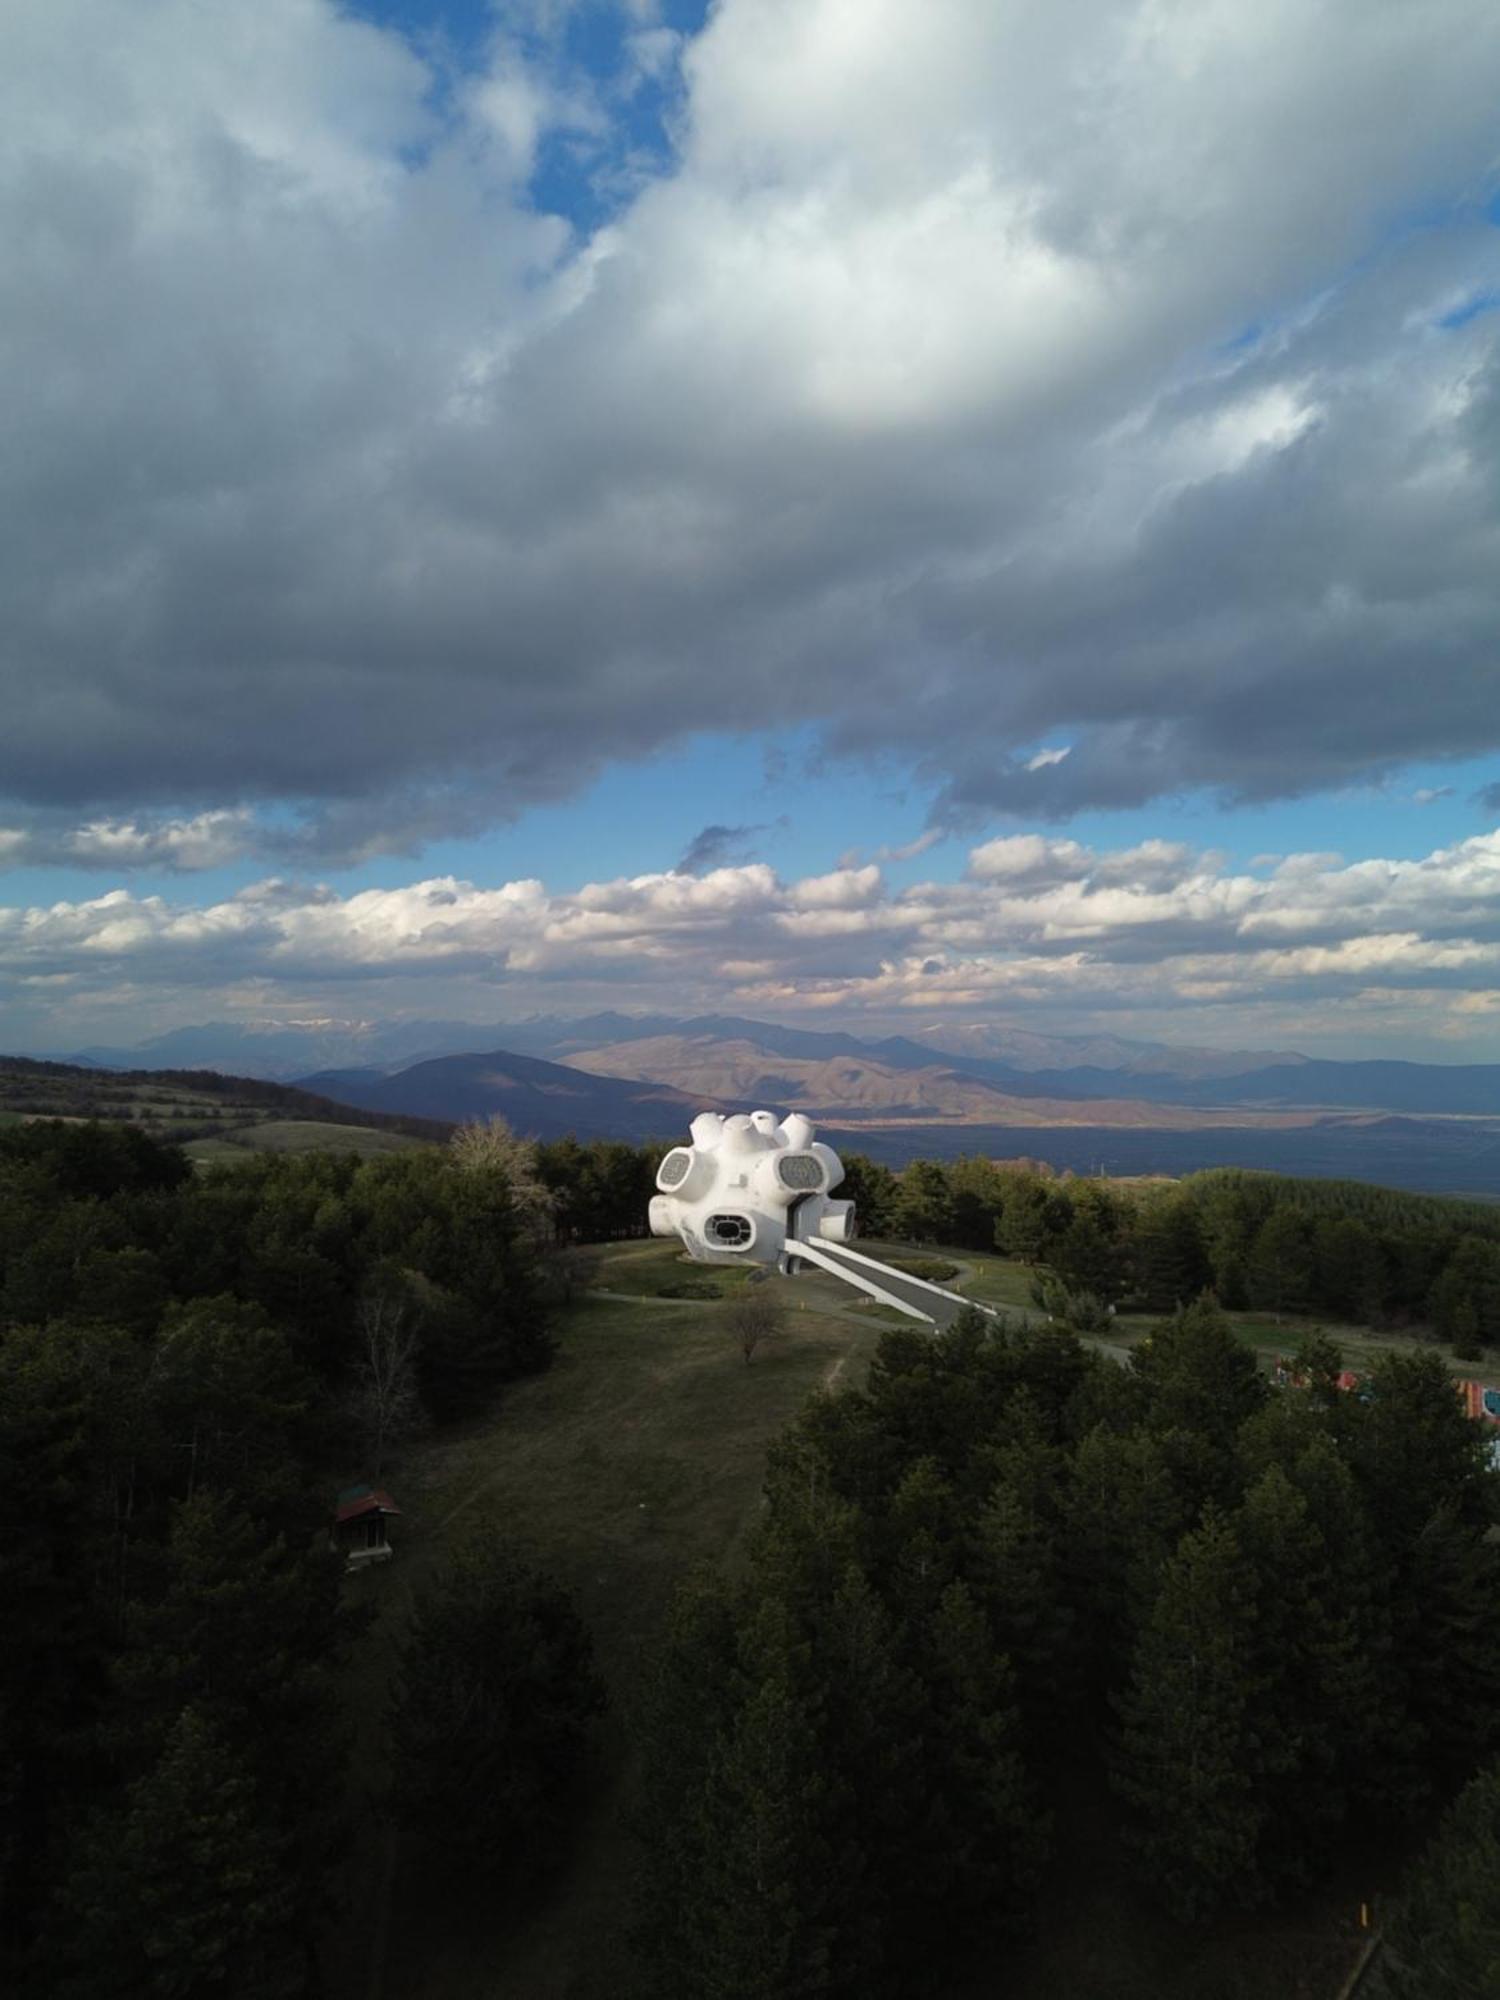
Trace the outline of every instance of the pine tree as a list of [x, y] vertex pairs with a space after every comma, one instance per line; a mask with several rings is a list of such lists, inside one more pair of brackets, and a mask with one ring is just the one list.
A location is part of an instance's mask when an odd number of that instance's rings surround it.
[[1267, 1880], [1301, 1882], [1322, 1862], [1348, 1808], [1342, 1753], [1349, 1737], [1342, 1704], [1361, 1692], [1352, 1673], [1360, 1635], [1348, 1610], [1340, 1604], [1334, 1558], [1312, 1516], [1308, 1501], [1279, 1465], [1272, 1465], [1249, 1490], [1234, 1525], [1255, 1594], [1256, 1614], [1251, 1639], [1247, 1742], [1255, 1745], [1253, 1779], [1263, 1824], [1258, 1863]]
[[1393, 1549], [1411, 1541], [1439, 1508], [1448, 1508], [1461, 1520], [1475, 1526], [1488, 1525], [1493, 1513], [1496, 1477], [1488, 1468], [1488, 1439], [1483, 1427], [1466, 1416], [1440, 1355], [1416, 1350], [1383, 1355], [1370, 1375], [1371, 1398], [1352, 1434], [1352, 1461], [1366, 1493], [1378, 1527]]
[[704, 1571], [682, 1583], [671, 1602], [661, 1640], [651, 1658], [641, 1698], [637, 1724], [642, 1753], [642, 1775], [636, 1816], [640, 1869], [636, 1886], [633, 1940], [644, 1974], [641, 1993], [690, 1991], [696, 1969], [702, 1850], [702, 1811], [719, 1746], [731, 1722], [737, 1687], [739, 1596], [718, 1576]]
[[776, 1625], [774, 1609], [760, 1620], [749, 1644], [753, 1680], [715, 1754], [704, 1800], [695, 1961], [701, 1983], [685, 1989], [723, 2000], [805, 2000], [834, 1990], [834, 1936], [823, 1909], [833, 1878], [822, 1826], [825, 1785], [817, 1752], [816, 1728], [796, 1672], [790, 1639]]
[[1196, 1298], [1210, 1281], [1210, 1271], [1193, 1204], [1179, 1196], [1152, 1202], [1140, 1213], [1128, 1243], [1130, 1284], [1138, 1304], [1149, 1311], [1170, 1312]]
[[965, 1575], [986, 1615], [995, 1644], [1010, 1658], [1023, 1714], [1035, 1725], [1054, 1726], [1077, 1684], [1072, 1649], [1073, 1616], [1063, 1597], [1058, 1529], [1017, 1483], [1003, 1479], [994, 1489], [977, 1520], [964, 1560]]
[[1136, 1646], [1130, 1682], [1119, 1703], [1122, 1728], [1113, 1781], [1134, 1815], [1133, 1841], [1141, 1877], [1174, 1915], [1185, 1921], [1208, 1917], [1233, 1897], [1250, 1900], [1260, 1889], [1255, 1858], [1264, 1823], [1249, 1737], [1255, 1607], [1238, 1541], [1227, 1521], [1214, 1516], [1184, 1538], [1167, 1569]]
[[1156, 1593], [1163, 1569], [1190, 1523], [1190, 1514], [1159, 1439], [1143, 1429], [1119, 1433], [1100, 1425], [1084, 1435], [1073, 1456], [1061, 1549], [1077, 1625], [1080, 1664], [1096, 1695], [1118, 1681], [1132, 1626]]
[[886, 1924], [896, 1995], [947, 1992], [961, 1940], [969, 1949], [1026, 1926], [1049, 1830], [1032, 1797], [1021, 1749], [1024, 1738], [1010, 1666], [968, 1585], [956, 1580], [945, 1588], [915, 1650], [922, 1704], [921, 1735], [925, 1750], [923, 1785], [912, 1795], [899, 1902]]
[[1352, 1216], [1323, 1217], [1314, 1227], [1312, 1244], [1314, 1289], [1322, 1307], [1346, 1320], [1367, 1321], [1376, 1316], [1384, 1290], [1383, 1258], [1376, 1235], [1362, 1219]]
[[1081, 1208], [1048, 1249], [1048, 1263], [1069, 1292], [1090, 1294], [1106, 1302], [1115, 1300], [1123, 1290], [1124, 1270], [1121, 1247], [1094, 1212]]
[[1067, 1227], [1072, 1215], [1071, 1203], [1050, 1183], [1032, 1174], [1015, 1174], [1008, 1177], [1004, 1205], [995, 1227], [995, 1245], [1001, 1252], [1031, 1264], [1045, 1258], [1055, 1238]]
[[94, 1818], [74, 1846], [49, 1944], [58, 2000], [205, 2000], [291, 2000], [307, 1991], [307, 1935], [300, 1927], [285, 1836], [267, 1815], [244, 1765], [200, 1709], [189, 1707], [173, 1722], [159, 1759], [130, 1790], [121, 1808]]
[[1402, 1895], [1387, 1927], [1381, 1986], [1391, 2000], [1492, 2000], [1500, 1991], [1500, 1765], [1492, 1764], [1470, 1782], [1450, 1809], [1439, 1830], [1407, 1878]]
[[952, 1241], [954, 1226], [953, 1202], [947, 1171], [939, 1161], [913, 1160], [899, 1175], [891, 1223], [899, 1237], [910, 1241], [939, 1243]]
[[587, 1755], [591, 1722], [604, 1708], [604, 1690], [593, 1672], [589, 1637], [565, 1593], [491, 1542], [477, 1538], [456, 1552], [446, 1571], [417, 1604], [402, 1652], [399, 1682], [391, 1713], [392, 1805], [398, 1819], [447, 1855], [461, 1870], [499, 1889], [512, 1887], [553, 1863], [567, 1833]]
[[1248, 1290], [1250, 1305], [1279, 1317], [1285, 1313], [1306, 1310], [1313, 1285], [1313, 1264], [1306, 1226], [1300, 1214], [1288, 1205], [1274, 1207], [1257, 1232], [1250, 1247], [1247, 1269]]

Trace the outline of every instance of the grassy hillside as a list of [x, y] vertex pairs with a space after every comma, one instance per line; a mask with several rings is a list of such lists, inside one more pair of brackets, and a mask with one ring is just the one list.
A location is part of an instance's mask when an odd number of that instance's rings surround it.
[[[743, 1277], [688, 1265], [670, 1243], [634, 1242], [587, 1251], [589, 1290], [564, 1317], [555, 1367], [511, 1391], [494, 1418], [441, 1435], [411, 1453], [389, 1482], [405, 1512], [397, 1562], [351, 1581], [376, 1618], [360, 1657], [353, 1697], [362, 1722], [366, 1784], [378, 1783], [377, 1717], [413, 1591], [458, 1535], [485, 1524], [545, 1564], [571, 1587], [591, 1628], [614, 1706], [607, 1727], [607, 1780], [557, 1892], [530, 1911], [461, 1912], [415, 1851], [367, 1814], [349, 1861], [350, 1907], [334, 1958], [334, 2000], [477, 2000], [501, 1993], [539, 2000], [611, 2000], [621, 1989], [622, 1935], [629, 1920], [631, 1723], [651, 1645], [675, 1582], [699, 1562], [734, 1561], [758, 1515], [765, 1448], [813, 1390], [859, 1383], [888, 1316], [822, 1275], [770, 1281], [787, 1307], [786, 1333], [746, 1366], [728, 1336], [724, 1313]], [[1233, 2000], [1323, 2000], [1350, 1963], [1350, 1918], [1366, 1888], [1339, 1884], [1311, 1904], [1191, 1939], [1145, 1912], [1123, 1883], [1117, 1854], [1097, 1850], [1087, 1771], [1065, 1779], [1075, 1828], [1045, 1905], [1043, 1934], [1005, 1986], [1019, 2000], [1075, 1991], [1118, 2000], [1197, 2000], [1210, 1991]], [[1031, 1272], [1000, 1257], [881, 1243], [875, 1254], [947, 1259], [970, 1296], [1026, 1311]], [[1236, 1330], [1264, 1355], [1293, 1345], [1302, 1324], [1240, 1314]], [[1334, 1329], [1356, 1367], [1398, 1342], [1367, 1329]], [[1119, 1358], [1155, 1324], [1145, 1317], [1122, 1320], [1103, 1346]], [[663, 1297], [684, 1281], [712, 1284], [719, 1298]]]
[[[757, 1516], [765, 1448], [815, 1388], [859, 1374], [873, 1349], [885, 1316], [844, 1306], [843, 1288], [828, 1280], [827, 1295], [777, 1280], [794, 1300], [785, 1335], [744, 1364], [715, 1302], [588, 1297], [568, 1314], [553, 1369], [511, 1391], [494, 1420], [442, 1436], [389, 1479], [405, 1514], [398, 1560], [352, 1581], [379, 1618], [361, 1653], [358, 1694], [367, 1725], [378, 1704], [413, 1586], [458, 1534], [486, 1522], [548, 1566], [576, 1593], [611, 1691], [606, 1787], [561, 1892], [518, 1926], [513, 1910], [479, 1922], [455, 1912], [405, 1842], [390, 1855], [384, 1830], [368, 1817], [350, 1863], [351, 1906], [334, 1964], [337, 2000], [360, 2000], [383, 1989], [387, 2000], [478, 2000], [501, 1992], [532, 2000], [565, 1994], [601, 2000], [616, 1993], [620, 1934], [628, 1918], [629, 1841], [622, 1818], [632, 1782], [629, 1724], [646, 1653], [674, 1584], [693, 1563], [730, 1558]], [[654, 1291], [674, 1257], [667, 1246], [637, 1242], [602, 1252], [591, 1275], [605, 1291]], [[389, 1920], [382, 1926], [383, 1880], [391, 1869]]]
[[216, 1162], [238, 1158], [248, 1153], [301, 1153], [340, 1150], [371, 1158], [429, 1143], [398, 1131], [371, 1129], [323, 1120], [291, 1120], [270, 1118], [240, 1125], [183, 1143], [183, 1149], [191, 1159]]
[[333, 1146], [368, 1153], [445, 1139], [451, 1128], [439, 1121], [351, 1108], [286, 1085], [204, 1071], [108, 1071], [16, 1057], [0, 1057], [0, 1121], [18, 1118], [93, 1119], [134, 1123], [161, 1139], [185, 1144], [194, 1156], [207, 1159], [230, 1158], [245, 1151], [323, 1150]]

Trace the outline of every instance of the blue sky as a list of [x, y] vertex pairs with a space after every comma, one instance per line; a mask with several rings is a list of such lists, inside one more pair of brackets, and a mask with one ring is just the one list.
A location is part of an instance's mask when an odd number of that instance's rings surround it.
[[[1452, 0], [1419, 21], [1341, 0], [1245, 0], [1142, 39], [1143, 0], [1082, 0], [1070, 11], [815, 0], [467, 0], [280, 0], [218, 18], [186, 1], [27, 0], [0, 114], [10, 370], [33, 385], [6, 452], [12, 709], [0, 759], [0, 1009], [17, 1034], [127, 1040], [165, 1022], [299, 1008], [504, 1015], [676, 994], [745, 1011], [897, 1024], [918, 1008], [1114, 1023], [1165, 1038], [1500, 1059], [1489, 847], [1500, 811], [1500, 201], [1492, 143], [1500, 20]], [[419, 886], [450, 877], [473, 888], [458, 906]]]

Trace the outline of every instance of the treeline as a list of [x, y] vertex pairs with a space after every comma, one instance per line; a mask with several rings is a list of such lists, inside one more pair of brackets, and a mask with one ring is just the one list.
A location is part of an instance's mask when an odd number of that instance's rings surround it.
[[194, 1178], [181, 1154], [127, 1127], [35, 1124], [0, 1133], [0, 1987], [39, 2000], [223, 1994], [273, 2000], [314, 1990], [309, 1954], [325, 1911], [345, 1753], [334, 1679], [350, 1632], [339, 1606], [341, 1559], [326, 1548], [332, 1466], [359, 1464], [420, 1397], [437, 1416], [468, 1413], [505, 1381], [548, 1361], [547, 1262], [540, 1229], [503, 1156], [487, 1144], [360, 1161], [347, 1157], [260, 1158]]
[[182, 1154], [126, 1126], [36, 1123], [0, 1132], [0, 1325], [107, 1325], [148, 1341], [162, 1334], [186, 1302], [223, 1297], [258, 1308], [286, 1340], [292, 1357], [331, 1394], [367, 1359], [367, 1307], [372, 1291], [399, 1292], [415, 1337], [415, 1366], [425, 1400], [438, 1416], [465, 1407], [494, 1385], [545, 1364], [550, 1355], [544, 1265], [502, 1165], [463, 1171], [450, 1151], [419, 1149], [365, 1161], [342, 1153], [252, 1157], [195, 1175]]
[[572, 1136], [537, 1143], [533, 1147], [536, 1174], [549, 1196], [552, 1230], [560, 1243], [589, 1243], [638, 1237], [649, 1233], [648, 1213], [658, 1167], [671, 1142], [636, 1145], [607, 1140], [580, 1141]]
[[1093, 1356], [1064, 1328], [1021, 1329], [968, 1315], [937, 1339], [903, 1329], [884, 1336], [865, 1391], [818, 1398], [772, 1453], [765, 1515], [743, 1573], [701, 1578], [681, 1594], [654, 1676], [646, 1720], [638, 1944], [644, 1993], [944, 1995], [980, 1966], [990, 1990], [1012, 1939], [1026, 1934], [1048, 1862], [1068, 1874], [1070, 1826], [1059, 1771], [1086, 1773], [1144, 1892], [1184, 1922], [1267, 1905], [1324, 1877], [1350, 1839], [1384, 1826], [1397, 1840], [1413, 1814], [1445, 1798], [1496, 1744], [1500, 1723], [1500, 1552], [1489, 1542], [1496, 1478], [1435, 1354], [1393, 1355], [1379, 1366], [1368, 1404], [1337, 1393], [1338, 1352], [1316, 1339], [1303, 1357], [1309, 1392], [1272, 1391], [1211, 1300], [1178, 1311], [1123, 1372]]
[[844, 1162], [864, 1233], [1002, 1252], [1049, 1268], [1067, 1291], [1140, 1311], [1168, 1311], [1210, 1286], [1227, 1308], [1319, 1314], [1386, 1327], [1425, 1322], [1470, 1357], [1500, 1338], [1500, 1211], [1346, 1182], [1321, 1182], [1226, 1170], [1206, 1172], [1166, 1186], [1125, 1192], [1105, 1181], [1058, 1178], [977, 1158], [953, 1162], [914, 1161], [899, 1174], [857, 1157]]

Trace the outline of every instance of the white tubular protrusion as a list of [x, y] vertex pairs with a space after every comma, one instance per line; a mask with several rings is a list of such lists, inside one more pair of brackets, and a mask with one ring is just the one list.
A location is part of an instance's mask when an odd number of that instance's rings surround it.
[[855, 1232], [854, 1202], [846, 1201], [829, 1203], [818, 1220], [817, 1233], [822, 1240], [846, 1246], [853, 1239]]
[[724, 1122], [720, 1149], [723, 1153], [741, 1157], [764, 1150], [764, 1142], [749, 1116], [744, 1114], [735, 1114]]
[[694, 1147], [703, 1152], [711, 1152], [719, 1146], [723, 1137], [724, 1119], [719, 1113], [705, 1111], [694, 1118], [690, 1126], [690, 1133]]
[[790, 1149], [800, 1151], [812, 1148], [815, 1127], [803, 1114], [793, 1113], [787, 1115], [781, 1122], [780, 1131], [783, 1136], [783, 1143]]

